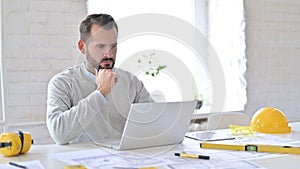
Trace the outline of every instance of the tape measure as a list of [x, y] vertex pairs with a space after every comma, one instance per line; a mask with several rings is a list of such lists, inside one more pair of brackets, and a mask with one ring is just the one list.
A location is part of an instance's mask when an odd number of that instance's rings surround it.
[[33, 143], [33, 141], [30, 134], [28, 132], [24, 132], [19, 130], [20, 131], [15, 132], [3, 133], [0, 135], [0, 153], [4, 155], [5, 156], [15, 156], [20, 154], [24, 154], [28, 152], [30, 148]]

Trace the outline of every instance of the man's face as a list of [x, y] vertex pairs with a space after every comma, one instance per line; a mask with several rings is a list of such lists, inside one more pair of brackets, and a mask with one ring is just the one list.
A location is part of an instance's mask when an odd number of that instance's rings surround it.
[[112, 69], [115, 63], [117, 50], [117, 38], [118, 34], [115, 28], [110, 29], [106, 30], [101, 27], [97, 25], [92, 25], [91, 32], [91, 36], [87, 42], [85, 44], [86, 56], [87, 66], [90, 71], [95, 69], [99, 70], [100, 69]]

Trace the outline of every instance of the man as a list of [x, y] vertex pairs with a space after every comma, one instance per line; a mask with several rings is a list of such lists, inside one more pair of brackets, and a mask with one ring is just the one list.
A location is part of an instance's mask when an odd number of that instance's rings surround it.
[[50, 81], [48, 86], [47, 109], [47, 126], [52, 137], [57, 144], [78, 143], [78, 142], [95, 141], [103, 139], [119, 138], [124, 127], [131, 103], [142, 102], [149, 102], [153, 101], [142, 83], [135, 76], [130, 73], [114, 67], [116, 59], [118, 31], [118, 27], [114, 20], [110, 15], [104, 14], [92, 14], [82, 21], [80, 27], [80, 39], [78, 43], [78, 48], [84, 56], [84, 62], [80, 65], [70, 68], [54, 76]]

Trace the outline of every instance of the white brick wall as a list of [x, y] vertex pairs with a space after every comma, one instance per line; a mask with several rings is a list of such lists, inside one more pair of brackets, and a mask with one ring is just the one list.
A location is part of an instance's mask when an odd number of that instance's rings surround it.
[[79, 56], [79, 52], [77, 48], [77, 41], [79, 36], [78, 29], [79, 23], [86, 15], [86, 0], [80, 0], [3, 0], [2, 7], [2, 22], [4, 34], [3, 41], [4, 78], [5, 78], [6, 109], [5, 113], [6, 119], [5, 124], [9, 127], [6, 127], [6, 131], [20, 129], [29, 130], [36, 139], [37, 144], [52, 142], [45, 125], [41, 122], [45, 121], [46, 113], [46, 101], [47, 83], [53, 75], [70, 66], [74, 65]]
[[262, 107], [271, 106], [281, 109], [286, 114], [289, 121], [293, 121], [300, 120], [300, 56], [300, 1], [296, 0], [247, 0], [245, 1], [246, 30], [246, 36], [247, 50], [246, 54], [247, 60], [247, 71], [246, 75], [248, 84], [247, 91], [248, 102], [245, 108], [246, 113], [251, 116], [257, 110]]

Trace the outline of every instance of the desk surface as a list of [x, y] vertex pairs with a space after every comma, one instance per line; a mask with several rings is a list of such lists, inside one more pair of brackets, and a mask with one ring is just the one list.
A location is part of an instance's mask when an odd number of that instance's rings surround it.
[[[0, 157], [0, 164], [8, 163], [10, 161], [24, 161], [39, 160], [43, 165], [47, 169], [56, 169], [62, 168], [67, 165], [66, 163], [47, 156], [52, 153], [66, 152], [82, 150], [98, 148], [98, 146], [91, 144], [84, 144], [62, 145], [57, 145], [54, 144], [50, 145], [33, 145], [30, 150], [27, 154], [21, 155], [14, 157]], [[274, 169], [289, 168], [299, 168], [300, 164], [300, 155], [286, 155], [288, 156], [261, 159], [251, 160], [253, 162], [266, 168]], [[175, 146], [166, 146], [150, 148], [133, 150], [132, 151], [140, 153], [149, 155], [164, 151], [166, 152], [172, 150], [182, 150], [188, 148], [192, 148], [199, 147], [199, 141], [193, 141], [189, 139], [185, 139], [182, 144]], [[292, 128], [292, 132], [288, 134], [283, 134], [279, 136], [291, 138], [298, 140], [300, 140], [300, 122], [296, 123], [292, 123], [290, 124]]]

